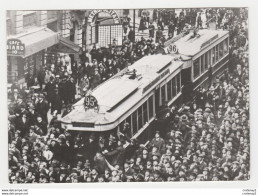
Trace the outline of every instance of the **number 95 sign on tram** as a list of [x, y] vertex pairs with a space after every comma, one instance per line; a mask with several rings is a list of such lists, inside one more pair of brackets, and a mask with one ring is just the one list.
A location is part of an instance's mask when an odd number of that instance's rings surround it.
[[85, 109], [91, 109], [92, 108], [97, 109], [98, 108], [98, 104], [96, 98], [94, 96], [90, 95], [89, 95], [85, 97], [84, 104]]

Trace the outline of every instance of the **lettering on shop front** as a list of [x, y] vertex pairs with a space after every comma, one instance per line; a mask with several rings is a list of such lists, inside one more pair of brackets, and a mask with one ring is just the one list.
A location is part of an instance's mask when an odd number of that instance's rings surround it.
[[91, 26], [94, 26], [94, 20], [95, 16], [99, 13], [104, 12], [110, 15], [111, 15], [111, 16], [113, 19], [115, 24], [119, 24], [120, 22], [120, 20], [118, 14], [113, 10], [94, 10], [89, 14], [88, 18], [88, 22], [89, 22]]
[[12, 56], [23, 56], [25, 53], [25, 45], [18, 39], [9, 39], [7, 42], [7, 55]]

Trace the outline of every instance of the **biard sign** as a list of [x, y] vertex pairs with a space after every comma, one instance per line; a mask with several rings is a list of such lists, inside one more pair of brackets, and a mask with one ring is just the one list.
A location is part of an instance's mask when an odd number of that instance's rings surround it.
[[25, 53], [25, 45], [18, 39], [9, 39], [7, 42], [7, 55], [12, 56], [23, 56]]

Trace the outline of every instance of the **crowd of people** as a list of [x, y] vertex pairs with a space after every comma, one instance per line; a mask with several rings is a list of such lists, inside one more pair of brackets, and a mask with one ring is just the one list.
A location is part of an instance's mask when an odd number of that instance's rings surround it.
[[[100, 48], [94, 47], [91, 51], [83, 53], [80, 59], [80, 63], [69, 64], [69, 60], [59, 60], [55, 63], [42, 68], [37, 78], [39, 89], [33, 88], [36, 83], [30, 82], [27, 88], [20, 89], [15, 82], [8, 92], [9, 123], [8, 128], [9, 156], [9, 182], [14, 183], [67, 183], [90, 182], [117, 182], [210, 181], [249, 180], [250, 174], [249, 100], [249, 80], [247, 12], [245, 9], [216, 9], [215, 13], [220, 16], [215, 18], [218, 26], [230, 30], [230, 58], [227, 71], [222, 78], [215, 78], [208, 90], [201, 88], [197, 89], [195, 101], [187, 103], [180, 109], [173, 106], [169, 110], [167, 117], [168, 122], [164, 129], [156, 129], [154, 138], [144, 145], [122, 133], [131, 127], [126, 123], [120, 135], [97, 135], [93, 133], [88, 136], [78, 133], [73, 133], [66, 129], [61, 128], [60, 117], [65, 116], [71, 109], [70, 105], [76, 101], [77, 97], [84, 96], [87, 91], [95, 88], [102, 82], [108, 79], [128, 65], [145, 55], [151, 55], [155, 53], [160, 44], [154, 44], [152, 37], [148, 40], [143, 39], [136, 41], [130, 32], [123, 42], [122, 48], [111, 44], [109, 48]], [[198, 21], [198, 15], [194, 15], [196, 19], [191, 19], [190, 15], [184, 15], [185, 20], [189, 23]], [[167, 19], [165, 26], [170, 24], [171, 19]], [[182, 11], [191, 13], [194, 9]]]

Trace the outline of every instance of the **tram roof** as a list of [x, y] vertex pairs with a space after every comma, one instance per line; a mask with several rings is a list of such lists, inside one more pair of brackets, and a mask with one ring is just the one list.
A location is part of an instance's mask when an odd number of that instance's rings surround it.
[[[180, 61], [173, 61], [175, 57], [170, 55], [152, 55], [143, 57], [132, 65], [128, 67], [128, 70], [124, 71], [115, 75], [110, 79], [103, 83], [93, 90], [92, 95], [97, 99], [99, 107], [99, 111], [95, 112], [90, 110], [85, 111], [83, 106], [84, 102], [84, 97], [74, 105], [74, 110], [67, 115], [61, 120], [64, 122], [70, 122], [74, 121], [79, 122], [86, 122], [98, 124], [104, 124], [109, 123], [114, 121], [129, 110], [142, 99], [145, 95], [143, 89], [151, 85], [153, 81], [159, 77], [165, 70], [169, 69], [170, 74], [179, 68], [184, 63]], [[129, 79], [130, 75], [135, 68], [137, 77], [136, 79]], [[172, 62], [172, 65], [169, 63]]]
[[179, 54], [185, 55], [188, 56], [193, 56], [200, 52], [202, 50], [209, 45], [220, 39], [222, 37], [229, 33], [225, 30], [220, 30], [202, 29], [198, 31], [199, 36], [196, 36], [193, 38], [190, 37], [193, 35], [193, 32], [190, 33], [176, 41], [174, 44], [177, 46]]

